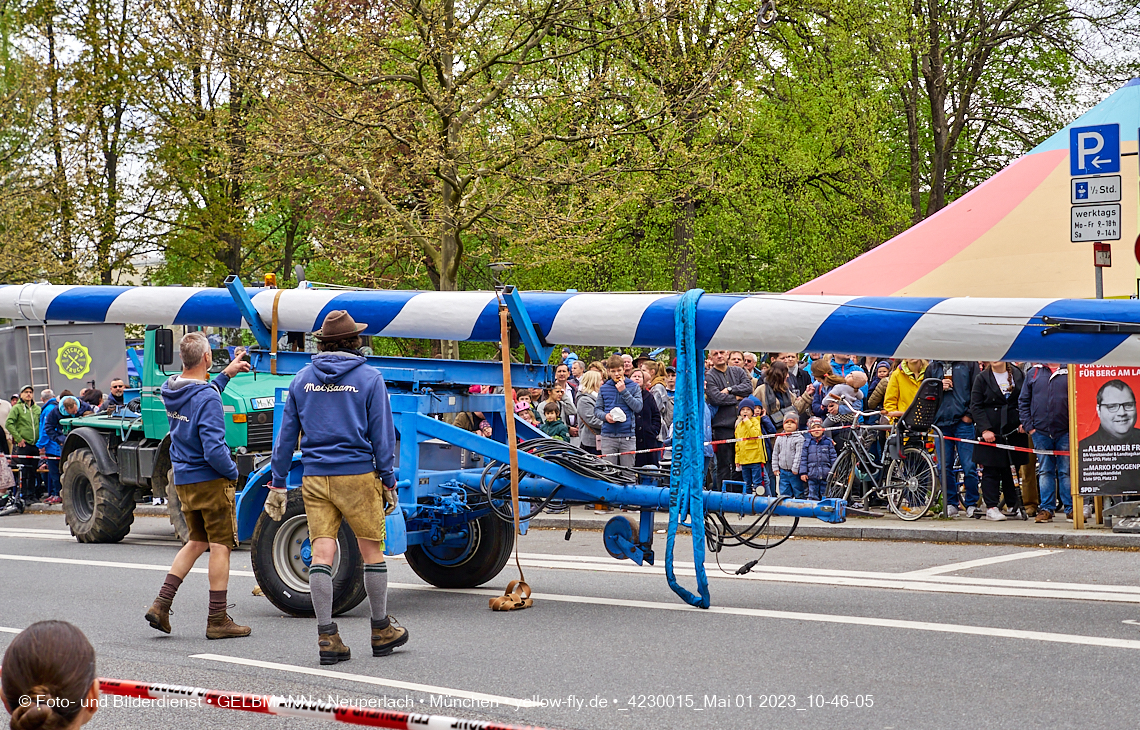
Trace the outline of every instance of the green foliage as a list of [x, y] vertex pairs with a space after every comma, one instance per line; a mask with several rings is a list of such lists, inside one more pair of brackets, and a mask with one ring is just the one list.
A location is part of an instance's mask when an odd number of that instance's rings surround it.
[[[956, 198], [1075, 116], [1076, 98], [1099, 100], [1106, 84], [1135, 72], [1138, 13], [1134, 0], [981, 0], [968, 4], [890, 0], [820, 0], [808, 5], [782, 4], [776, 25], [756, 28], [756, 4], [732, 0], [551, 0], [457, 4], [452, 0], [264, 0], [235, 4], [221, 0], [96, 0], [58, 5], [51, 0], [5, 3], [0, 18], [0, 279], [110, 282], [141, 277], [158, 284], [215, 285], [232, 272], [251, 279], [273, 270], [284, 283], [299, 262], [313, 281], [374, 288], [474, 289], [493, 286], [490, 262], [513, 261], [505, 281], [530, 289], [780, 291], [796, 286], [876, 246]], [[441, 344], [377, 340], [377, 351], [432, 356]], [[450, 343], [443, 352], [481, 355], [483, 346]], [[143, 254], [161, 261], [140, 275], [132, 265]], [[1109, 39], [1117, 53], [1097, 53], [1095, 38]]]

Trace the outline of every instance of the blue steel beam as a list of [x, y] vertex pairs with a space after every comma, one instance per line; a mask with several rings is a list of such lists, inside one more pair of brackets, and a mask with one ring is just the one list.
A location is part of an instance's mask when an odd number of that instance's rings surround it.
[[271, 333], [262, 320], [239, 277], [235, 275], [226, 276], [224, 283], [241, 315], [250, 328], [258, 342], [263, 348], [271, 348]]
[[[533, 475], [520, 480], [520, 496], [542, 500], [557, 490], [557, 498], [665, 510], [669, 508], [669, 489], [665, 487], [641, 485], [619, 485], [584, 477], [563, 467], [520, 450], [518, 454], [520, 472]], [[510, 456], [506, 444], [474, 434], [420, 414], [414, 414], [415, 429], [421, 434], [442, 440], [506, 464]], [[828, 522], [844, 522], [846, 503], [841, 500], [824, 500], [820, 502], [805, 500], [786, 500], [775, 508], [774, 514], [816, 518]], [[769, 508], [773, 499], [751, 495], [705, 491], [706, 511], [734, 512], [741, 514], [760, 514]], [[480, 470], [467, 470], [458, 473], [459, 480], [468, 486], [479, 488]], [[405, 457], [401, 452], [401, 468]], [[401, 438], [401, 446], [407, 441]]]
[[548, 344], [544, 344], [542, 336], [538, 333], [518, 291], [514, 286], [505, 286], [502, 295], [517, 331], [533, 362], [544, 363], [549, 362], [554, 347]]

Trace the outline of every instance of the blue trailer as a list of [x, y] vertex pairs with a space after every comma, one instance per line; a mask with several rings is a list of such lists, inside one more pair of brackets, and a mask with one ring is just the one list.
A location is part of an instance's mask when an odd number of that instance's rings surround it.
[[[655, 563], [654, 521], [667, 509], [665, 564], [670, 585], [688, 603], [707, 607], [711, 602], [703, 569], [706, 515], [756, 515], [758, 527], [774, 514], [843, 522], [847, 505], [841, 500], [808, 501], [704, 491], [700, 419], [704, 348], [845, 352], [885, 357], [1082, 362], [1140, 364], [1140, 311], [1132, 301], [935, 299], [729, 295], [620, 293], [521, 293], [509, 287], [492, 292], [249, 290], [231, 276], [225, 292], [215, 289], [128, 287], [0, 287], [0, 317], [18, 311], [47, 320], [132, 322], [157, 325], [248, 326], [260, 345], [250, 352], [255, 373], [294, 374], [311, 360], [306, 353], [277, 352], [271, 329], [312, 332], [329, 310], [345, 309], [373, 335], [499, 342], [499, 312], [509, 311], [512, 335], [525, 347], [531, 364], [510, 364], [510, 382], [517, 387], [544, 387], [554, 382], [550, 343], [678, 348], [678, 381], [671, 472], [587, 466], [563, 447], [555, 448], [522, 421], [515, 424], [524, 441], [517, 451], [522, 522], [545, 509], [597, 502], [636, 509], [638, 519], [611, 518], [602, 536], [606, 550], [616, 558]], [[502, 363], [375, 357], [368, 359], [386, 378], [399, 439], [398, 472], [399, 510], [388, 518], [390, 552], [404, 552], [410, 566], [430, 585], [470, 588], [491, 581], [505, 566], [515, 540], [505, 465], [510, 457], [504, 396], [469, 392], [469, 385], [506, 385]], [[270, 470], [267, 463], [252, 471], [238, 498], [239, 538], [252, 540], [254, 571], [267, 598], [288, 615], [311, 615], [307, 576], [311, 555], [299, 487], [303, 469], [296, 455], [286, 484], [291, 490], [285, 519], [275, 523], [262, 512]], [[346, 612], [364, 599], [361, 562], [350, 528], [342, 527], [334, 573], [334, 613]], [[672, 547], [680, 526], [690, 526], [697, 567], [697, 594], [681, 587], [672, 570]], [[436, 420], [440, 414], [477, 410], [489, 415], [494, 438], [485, 438]], [[725, 536], [716, 532], [707, 538], [714, 549]]]

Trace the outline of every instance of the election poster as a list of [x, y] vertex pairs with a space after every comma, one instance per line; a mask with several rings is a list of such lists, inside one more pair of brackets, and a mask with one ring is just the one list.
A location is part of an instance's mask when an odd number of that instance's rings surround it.
[[1086, 498], [1101, 495], [1140, 495], [1140, 430], [1137, 426], [1137, 395], [1140, 391], [1140, 368], [1079, 365], [1075, 367], [1073, 414], [1075, 418], [1075, 436], [1078, 446], [1073, 458], [1073, 470], [1076, 495]]

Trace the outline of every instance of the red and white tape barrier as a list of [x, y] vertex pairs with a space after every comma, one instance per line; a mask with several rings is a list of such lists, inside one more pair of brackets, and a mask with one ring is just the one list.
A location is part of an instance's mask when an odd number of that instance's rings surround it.
[[461, 719], [441, 716], [397, 712], [380, 709], [340, 705], [324, 702], [269, 695], [257, 695], [183, 686], [145, 683], [126, 680], [100, 678], [100, 691], [106, 694], [153, 700], [193, 700], [222, 709], [235, 710], [275, 716], [328, 720], [347, 724], [403, 730], [544, 730], [531, 726], [521, 726]]
[[[949, 436], [943, 436], [946, 440], [964, 443], [989, 446], [998, 449], [1043, 455], [1070, 456], [1070, 451], [1050, 450], [1041, 450], [1032, 448], [984, 442], [979, 440], [967, 439]], [[778, 433], [752, 437], [717, 440], [703, 443], [705, 445], [716, 445], [736, 443], [755, 440], [767, 440], [792, 434]], [[599, 458], [610, 456], [632, 455], [670, 450], [671, 447], [656, 447], [652, 448], [607, 454], [602, 454]], [[835, 431], [848, 429], [859, 428], [851, 425], [841, 425], [843, 426], [825, 427], [823, 431]], [[937, 440], [937, 436], [933, 434], [927, 434], [931, 438]], [[802, 430], [793, 433], [807, 433]]]

